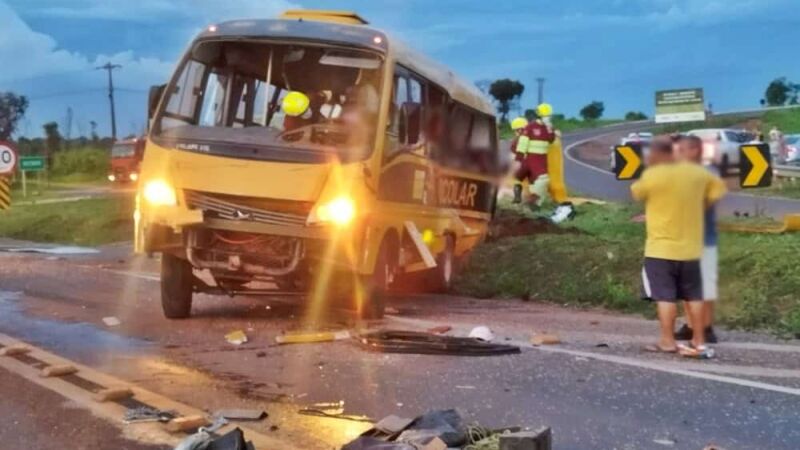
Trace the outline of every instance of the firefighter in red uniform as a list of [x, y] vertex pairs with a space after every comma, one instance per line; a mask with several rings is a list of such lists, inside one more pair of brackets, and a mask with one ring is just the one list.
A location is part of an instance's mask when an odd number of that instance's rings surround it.
[[[511, 143], [511, 151], [514, 157], [514, 161], [512, 164], [513, 172], [516, 173], [520, 168], [525, 155], [521, 153], [519, 153], [517, 149], [520, 137], [522, 136], [528, 124], [528, 120], [523, 117], [517, 117], [511, 121], [511, 128], [516, 136]], [[523, 187], [521, 181], [516, 180], [514, 184], [514, 196], [513, 203], [521, 203], [522, 199], [522, 191]]]
[[556, 138], [554, 130], [538, 117], [525, 127], [517, 142], [516, 153], [522, 157], [521, 165], [516, 174], [516, 180], [521, 184], [526, 178], [529, 183], [530, 198], [528, 202], [534, 210], [541, 205], [548, 193], [549, 181], [547, 157], [550, 144], [554, 142]]

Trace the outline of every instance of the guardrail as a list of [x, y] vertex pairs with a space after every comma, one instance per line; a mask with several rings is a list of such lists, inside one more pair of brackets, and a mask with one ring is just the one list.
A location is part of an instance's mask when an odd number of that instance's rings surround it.
[[800, 177], [800, 166], [778, 165], [774, 165], [774, 172], [775, 176], [789, 178], [796, 178]]

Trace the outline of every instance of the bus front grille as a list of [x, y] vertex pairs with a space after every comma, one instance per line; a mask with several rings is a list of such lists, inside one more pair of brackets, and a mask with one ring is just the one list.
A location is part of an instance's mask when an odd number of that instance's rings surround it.
[[274, 225], [293, 226], [305, 226], [307, 216], [293, 213], [273, 211], [243, 204], [220, 196], [196, 191], [184, 190], [187, 206], [191, 209], [201, 209], [206, 217], [225, 219], [230, 220], [255, 222]]

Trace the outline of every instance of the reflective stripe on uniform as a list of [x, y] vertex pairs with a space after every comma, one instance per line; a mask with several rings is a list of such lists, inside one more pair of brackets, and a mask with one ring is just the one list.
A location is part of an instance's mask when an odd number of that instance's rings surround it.
[[527, 153], [544, 154], [548, 153], [550, 143], [548, 141], [536, 140], [530, 140], [527, 146]]

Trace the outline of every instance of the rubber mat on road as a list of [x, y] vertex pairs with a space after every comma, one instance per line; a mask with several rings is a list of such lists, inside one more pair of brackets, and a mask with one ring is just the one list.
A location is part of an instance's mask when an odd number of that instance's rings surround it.
[[467, 356], [492, 356], [514, 354], [520, 353], [520, 348], [516, 346], [490, 343], [471, 338], [444, 336], [420, 332], [388, 330], [382, 330], [361, 335], [360, 341], [368, 350], [389, 353], [426, 354], [439, 355]]

